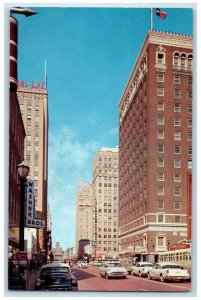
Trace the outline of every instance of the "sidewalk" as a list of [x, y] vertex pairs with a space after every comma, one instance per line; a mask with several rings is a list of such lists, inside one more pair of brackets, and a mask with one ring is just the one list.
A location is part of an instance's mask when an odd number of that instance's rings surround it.
[[32, 291], [35, 290], [35, 282], [39, 275], [39, 271], [38, 270], [34, 270], [30, 272], [26, 270], [24, 272], [24, 277], [26, 281], [26, 290]]

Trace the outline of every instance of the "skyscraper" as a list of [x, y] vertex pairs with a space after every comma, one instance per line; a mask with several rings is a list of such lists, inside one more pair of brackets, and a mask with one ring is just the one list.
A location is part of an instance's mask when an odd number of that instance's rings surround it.
[[78, 255], [79, 242], [80, 240], [85, 239], [91, 241], [92, 241], [93, 235], [93, 227], [92, 229], [93, 223], [93, 212], [92, 191], [92, 185], [87, 182], [84, 181], [79, 184], [77, 193], [76, 214], [76, 221], [77, 219], [76, 226], [76, 251]]
[[[23, 81], [19, 81], [17, 93], [26, 133], [25, 148], [25, 161], [30, 167], [29, 179], [34, 180], [35, 192], [35, 203], [36, 217], [39, 218], [45, 219], [47, 227], [47, 179], [48, 157], [48, 95], [45, 83], [36, 83], [32, 82], [31, 86], [29, 87], [28, 83]], [[39, 228], [37, 233], [38, 237], [38, 248], [41, 252], [46, 253], [46, 229]]]
[[116, 148], [102, 148], [97, 153], [94, 160], [93, 167], [93, 194], [94, 216], [94, 226], [93, 239], [96, 243], [96, 257], [103, 258], [116, 258], [118, 255], [118, 193], [119, 171], [119, 151], [118, 147]]
[[120, 182], [119, 207], [119, 227], [120, 251], [132, 251], [141, 258], [147, 259], [150, 254], [156, 257], [158, 252], [167, 250], [170, 245], [179, 243], [187, 239], [187, 173], [191, 172], [192, 162], [192, 62], [193, 58], [192, 51], [193, 41], [191, 36], [155, 31], [149, 31], [136, 62], [122, 96], [119, 106], [119, 132], [120, 136], [119, 171]]

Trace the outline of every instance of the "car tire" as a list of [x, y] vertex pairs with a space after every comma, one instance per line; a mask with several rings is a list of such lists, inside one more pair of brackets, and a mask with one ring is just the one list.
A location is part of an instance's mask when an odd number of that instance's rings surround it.
[[163, 275], [161, 273], [160, 277], [160, 281], [163, 282], [165, 281]]
[[149, 272], [148, 274], [147, 272], [147, 276], [150, 281], [152, 279]]

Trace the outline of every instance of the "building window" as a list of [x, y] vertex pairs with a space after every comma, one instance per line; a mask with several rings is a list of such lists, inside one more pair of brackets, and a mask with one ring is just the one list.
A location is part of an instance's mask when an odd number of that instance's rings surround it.
[[162, 173], [158, 173], [157, 176], [157, 181], [164, 181], [164, 173], [160, 172]]
[[174, 98], [180, 98], [180, 90], [179, 89], [175, 89], [174, 92]]
[[158, 216], [157, 221], [159, 223], [163, 223], [164, 221], [164, 215], [162, 214], [163, 215], [158, 214], [157, 218]]
[[188, 100], [192, 100], [192, 91], [187, 91], [187, 98]]
[[174, 176], [174, 182], [181, 182], [181, 173], [175, 173]]
[[159, 196], [164, 195], [164, 187], [160, 186], [161, 187], [157, 187], [157, 195], [161, 195]]
[[181, 216], [179, 215], [175, 215], [175, 223], [181, 223]]
[[160, 209], [164, 209], [164, 201], [160, 200], [158, 202], [157, 208]]
[[183, 53], [181, 56], [181, 66], [184, 70], [186, 67], [186, 61], [187, 59], [186, 54]]
[[192, 105], [190, 105], [192, 104], [188, 105], [188, 113], [192, 113]]
[[174, 204], [174, 210], [181, 210], [181, 202], [177, 201], [175, 201]]
[[157, 125], [164, 125], [164, 116], [158, 116], [157, 119]]
[[164, 246], [164, 237], [157, 237], [157, 246], [162, 247]]
[[175, 103], [174, 106], [174, 112], [181, 112], [181, 104], [179, 103]]
[[159, 64], [165, 64], [165, 52], [164, 54], [165, 50], [161, 50], [163, 51], [157, 52], [156, 57], [156, 62]]
[[181, 160], [174, 160], [174, 168], [181, 168]]
[[163, 144], [159, 144], [158, 143], [157, 148], [158, 153], [164, 153], [164, 145]]
[[181, 196], [181, 188], [179, 187], [175, 187], [174, 190], [174, 196]]
[[176, 75], [174, 77], [174, 84], [180, 84], [180, 76]]
[[192, 160], [188, 160], [188, 169], [192, 169]]
[[164, 88], [157, 88], [157, 96], [164, 96]]
[[157, 74], [157, 82], [164, 82], [164, 74]]
[[164, 111], [164, 102], [158, 102], [157, 109], [160, 111]]
[[174, 140], [181, 140], [181, 132], [174, 132]]
[[188, 155], [192, 155], [192, 146], [189, 146], [188, 149]]
[[164, 159], [162, 158], [158, 158], [157, 161], [157, 166], [160, 167], [164, 167]]
[[187, 123], [188, 121], [188, 127], [192, 127], [192, 119], [188, 119]]
[[175, 66], [179, 66], [179, 62], [180, 58], [179, 60], [180, 56], [179, 53], [174, 53], [173, 62], [174, 67]]
[[162, 130], [158, 130], [157, 133], [157, 138], [160, 139], [164, 139], [164, 131]]
[[188, 141], [192, 141], [192, 132], [188, 132]]
[[181, 154], [181, 146], [180, 145], [176, 145], [175, 147], [174, 145], [174, 154]]
[[174, 126], [181, 126], [181, 118], [177, 117], [175, 117], [174, 120]]

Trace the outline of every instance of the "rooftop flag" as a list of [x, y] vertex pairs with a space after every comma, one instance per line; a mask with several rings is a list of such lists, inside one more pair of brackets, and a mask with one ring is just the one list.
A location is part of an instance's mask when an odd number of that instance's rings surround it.
[[158, 8], [156, 8], [156, 15], [160, 17], [161, 18], [165, 19], [167, 17], [167, 13], [162, 11]]

